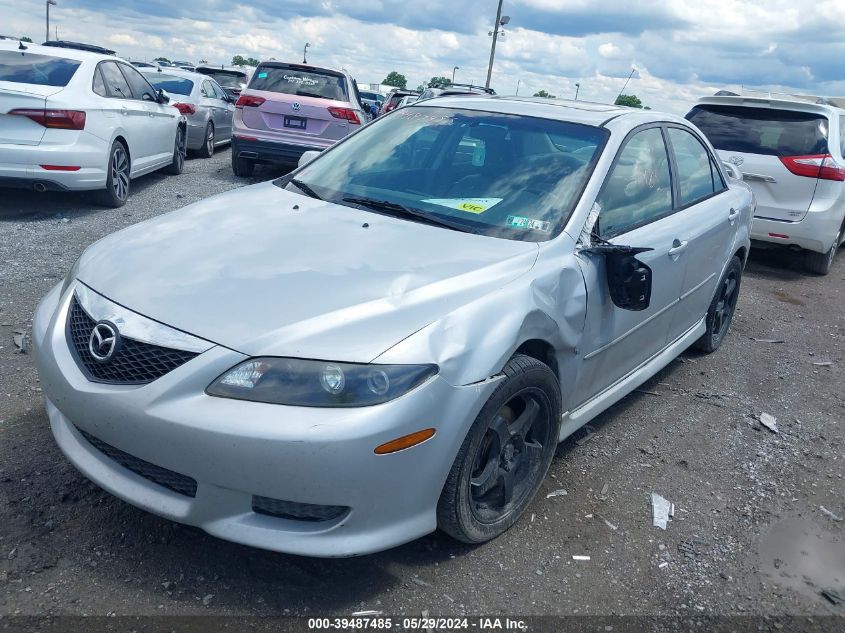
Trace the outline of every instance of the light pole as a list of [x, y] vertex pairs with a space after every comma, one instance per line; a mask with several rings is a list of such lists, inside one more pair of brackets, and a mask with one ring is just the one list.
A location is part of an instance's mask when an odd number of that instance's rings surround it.
[[624, 92], [625, 88], [626, 88], [628, 83], [633, 75], [636, 71], [636, 69], [632, 68], [631, 72], [627, 78], [618, 96], [616, 100], [617, 102]]
[[454, 85], [455, 77], [455, 71], [461, 68], [459, 66], [455, 66], [453, 67], [452, 78], [452, 82]]
[[57, 4], [56, 0], [46, 0], [46, 41], [50, 40], [49, 26], [50, 18], [49, 20], [50, 8], [51, 5], [55, 6]]
[[574, 100], [577, 101], [580, 88], [580, 83], [575, 83], [576, 91]]
[[517, 85], [516, 88], [515, 96], [518, 96], [519, 89], [521, 81], [521, 79], [518, 79]]
[[303, 50], [303, 62], [301, 63], [306, 64], [307, 62], [306, 56], [307, 54], [307, 50], [310, 46], [310, 43], [306, 43]]
[[490, 84], [497, 40], [499, 34], [504, 35], [504, 31], [499, 28], [509, 23], [510, 16], [501, 16], [503, 0], [499, 0], [498, 5], [496, 18], [493, 31], [488, 33], [493, 36], [486, 83], [484, 87], [489, 88]]

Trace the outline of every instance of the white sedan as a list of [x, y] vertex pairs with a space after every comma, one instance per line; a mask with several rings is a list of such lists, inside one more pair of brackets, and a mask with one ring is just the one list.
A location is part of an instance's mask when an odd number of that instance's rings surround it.
[[21, 187], [37, 190], [98, 190], [99, 201], [108, 206], [120, 207], [128, 200], [130, 180], [162, 168], [173, 174], [180, 174], [184, 165], [186, 146], [186, 122], [179, 110], [169, 105], [167, 95], [154, 89], [134, 67], [104, 50], [84, 45], [51, 43], [50, 47], [4, 40], [0, 45], [0, 187]]

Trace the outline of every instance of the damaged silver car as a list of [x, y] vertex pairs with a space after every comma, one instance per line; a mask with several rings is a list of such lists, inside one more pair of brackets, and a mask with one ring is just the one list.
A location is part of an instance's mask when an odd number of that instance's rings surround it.
[[222, 538], [271, 550], [318, 556], [347, 556], [387, 549], [440, 528], [457, 539], [477, 543], [500, 535], [522, 515], [540, 486], [560, 441], [655, 374], [690, 345], [711, 353], [723, 342], [737, 302], [754, 204], [749, 188], [729, 175], [700, 131], [678, 116], [587, 103], [463, 96], [409, 106], [377, 120], [281, 179], [224, 193], [116, 233], [88, 248], [64, 280], [41, 301], [33, 325], [39, 370], [54, 438], [70, 461], [92, 481], [131, 504]]

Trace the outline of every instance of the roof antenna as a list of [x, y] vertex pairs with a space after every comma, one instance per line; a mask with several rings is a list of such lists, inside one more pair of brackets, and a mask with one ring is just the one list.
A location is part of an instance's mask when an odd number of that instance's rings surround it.
[[21, 50], [28, 50], [28, 47], [24, 45], [23, 41], [19, 41], [19, 45], [18, 49]]

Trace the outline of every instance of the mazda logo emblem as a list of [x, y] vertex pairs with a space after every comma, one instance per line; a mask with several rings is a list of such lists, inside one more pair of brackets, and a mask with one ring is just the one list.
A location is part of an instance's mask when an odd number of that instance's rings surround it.
[[291, 105], [292, 110], [295, 111], [299, 111], [301, 108], [301, 104], [298, 102], [293, 102]]
[[96, 324], [91, 333], [88, 347], [90, 353], [95, 360], [102, 363], [108, 362], [114, 355], [118, 349], [120, 341], [120, 334], [116, 327], [110, 321], [101, 321]]
[[732, 156], [728, 159], [731, 164], [732, 164], [736, 166], [741, 166], [744, 162], [744, 161], [743, 157], [739, 156]]

